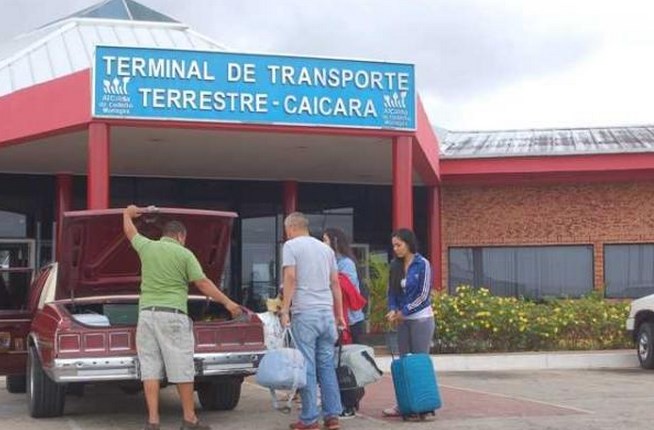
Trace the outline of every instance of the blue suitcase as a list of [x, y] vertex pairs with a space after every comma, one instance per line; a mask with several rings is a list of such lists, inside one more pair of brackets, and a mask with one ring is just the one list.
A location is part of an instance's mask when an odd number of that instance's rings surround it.
[[418, 417], [423, 420], [427, 414], [432, 414], [443, 405], [441, 399], [431, 358], [428, 354], [409, 354], [392, 361], [391, 370], [397, 403], [401, 416], [405, 420], [409, 417]]

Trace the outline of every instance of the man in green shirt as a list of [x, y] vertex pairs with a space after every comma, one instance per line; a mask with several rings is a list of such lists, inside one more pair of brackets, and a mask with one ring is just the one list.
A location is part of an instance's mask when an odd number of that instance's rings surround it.
[[151, 240], [139, 234], [132, 220], [151, 210], [131, 205], [123, 211], [123, 226], [125, 234], [141, 259], [141, 293], [139, 303], [139, 318], [136, 337], [136, 343], [148, 412], [147, 430], [159, 430], [159, 413], [158, 409], [160, 381], [164, 375], [164, 369], [169, 382], [176, 384], [181, 401], [184, 415], [181, 429], [207, 430], [211, 428], [200, 423], [195, 413], [193, 396], [195, 371], [193, 359], [194, 349], [194, 338], [191, 319], [187, 315], [188, 285], [192, 282], [203, 294], [224, 305], [234, 318], [242, 314], [241, 308], [218, 289], [212, 281], [206, 277], [195, 255], [185, 247], [186, 231], [184, 225], [176, 221], [167, 222], [160, 240]]

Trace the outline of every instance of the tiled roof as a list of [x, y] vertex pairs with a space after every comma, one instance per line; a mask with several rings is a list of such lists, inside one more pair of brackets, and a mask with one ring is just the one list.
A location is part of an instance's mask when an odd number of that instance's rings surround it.
[[[0, 97], [25, 88], [71, 74], [92, 67], [95, 45], [129, 46], [208, 50], [226, 50], [223, 46], [206, 37], [195, 32], [186, 25], [172, 20], [147, 21], [132, 19], [89, 18], [97, 9], [82, 11], [82, 17], [75, 16], [59, 21], [16, 38], [0, 45]], [[134, 1], [113, 0], [99, 4], [106, 6], [119, 4], [132, 6], [130, 13], [135, 13]], [[149, 10], [137, 12], [137, 17], [145, 18], [157, 12]]]
[[160, 22], [178, 22], [178, 21], [132, 0], [105, 0], [98, 3], [59, 20], [55, 21], [56, 22], [71, 18], [89, 18], [112, 19], [137, 21]]
[[496, 131], [448, 132], [441, 141], [440, 148], [442, 159], [535, 156], [550, 156], [580, 154], [654, 152], [654, 126], [633, 126], [626, 127], [586, 128]]

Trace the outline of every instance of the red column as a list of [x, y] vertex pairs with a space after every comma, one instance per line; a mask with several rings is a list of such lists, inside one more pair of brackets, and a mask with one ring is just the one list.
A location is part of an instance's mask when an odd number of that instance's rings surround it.
[[392, 152], [392, 163], [393, 185], [392, 189], [393, 197], [393, 230], [404, 227], [413, 229], [413, 209], [412, 186], [412, 137], [397, 137], [393, 139]]
[[59, 252], [61, 241], [61, 230], [64, 212], [71, 210], [72, 206], [72, 175], [68, 174], [56, 174], [55, 207], [55, 212], [57, 229], [56, 234], [56, 246], [55, 246], [57, 255], [55, 256], [57, 261], [59, 260]]
[[297, 211], [298, 193], [298, 185], [297, 181], [284, 181], [283, 186], [283, 204], [284, 216], [286, 216], [293, 212]]
[[110, 145], [110, 133], [109, 126], [105, 123], [94, 123], [90, 123], [88, 134], [88, 172], [87, 195], [87, 205], [88, 209], [107, 209], [109, 205]]
[[433, 288], [440, 291], [443, 289], [442, 280], [442, 247], [441, 224], [441, 208], [440, 189], [438, 186], [428, 187], [428, 206], [427, 210], [428, 222], [428, 250], [432, 267], [432, 276]]

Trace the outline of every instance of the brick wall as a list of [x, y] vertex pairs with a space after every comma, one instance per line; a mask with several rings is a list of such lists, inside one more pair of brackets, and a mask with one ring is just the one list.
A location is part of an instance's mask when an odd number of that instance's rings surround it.
[[447, 287], [448, 248], [452, 246], [489, 246], [587, 244], [594, 245], [595, 288], [600, 288], [604, 283], [603, 268], [603, 245], [607, 243], [654, 243], [654, 182], [637, 183], [566, 184], [544, 185], [480, 186], [444, 186], [442, 196], [443, 268], [443, 285]]

